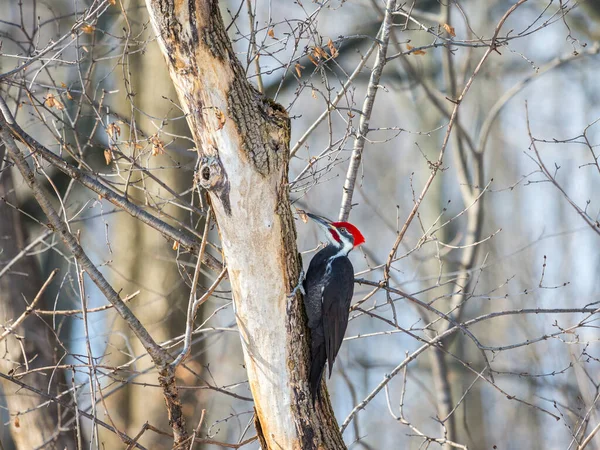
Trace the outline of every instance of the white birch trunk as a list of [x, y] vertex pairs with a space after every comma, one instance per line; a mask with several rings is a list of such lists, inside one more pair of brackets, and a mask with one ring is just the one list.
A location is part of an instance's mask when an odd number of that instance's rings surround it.
[[177, 1], [171, 0], [146, 0], [151, 20], [198, 148], [201, 165], [196, 175], [199, 183], [208, 190], [220, 233], [230, 279], [248, 376], [257, 414], [256, 426], [263, 449], [345, 448], [329, 402], [313, 407], [307, 381], [308, 355], [308, 339], [301, 297], [286, 298], [297, 282], [301, 265], [297, 251], [295, 229], [288, 196], [289, 120], [286, 112], [278, 105], [262, 97], [249, 83], [231, 48], [216, 1], [204, 0]]

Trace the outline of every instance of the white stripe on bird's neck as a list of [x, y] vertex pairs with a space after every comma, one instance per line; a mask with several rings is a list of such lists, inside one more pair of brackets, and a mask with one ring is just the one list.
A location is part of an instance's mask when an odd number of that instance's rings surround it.
[[[342, 239], [341, 246], [337, 252], [333, 256], [329, 258], [326, 269], [328, 274], [331, 270], [331, 265], [334, 260], [338, 258], [343, 256], [347, 256], [354, 247], [353, 242], [348, 240]], [[340, 245], [340, 242], [333, 240], [333, 236], [330, 241], [330, 245], [337, 247]]]

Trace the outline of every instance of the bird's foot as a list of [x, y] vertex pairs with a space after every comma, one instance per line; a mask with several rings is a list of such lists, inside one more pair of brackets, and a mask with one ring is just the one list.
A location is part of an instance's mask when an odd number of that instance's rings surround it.
[[290, 298], [288, 299], [294, 298], [298, 291], [300, 291], [303, 296], [307, 294], [306, 293], [303, 286], [304, 274], [305, 276], [303, 269], [302, 271], [301, 269], [299, 278], [298, 283], [287, 297]]

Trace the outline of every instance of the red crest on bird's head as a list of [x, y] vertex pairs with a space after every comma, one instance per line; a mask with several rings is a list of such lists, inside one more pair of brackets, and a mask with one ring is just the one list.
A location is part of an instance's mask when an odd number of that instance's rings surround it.
[[[348, 222], [333, 222], [324, 217], [313, 214], [312, 213], [302, 212], [305, 217], [309, 217], [317, 222], [321, 227], [327, 231], [334, 242], [344, 247], [346, 243], [350, 244], [350, 234], [352, 237], [352, 244], [353, 248], [365, 243], [365, 239], [361, 232], [355, 226]], [[348, 252], [351, 248], [347, 250]]]
[[354, 248], [366, 242], [364, 237], [357, 227], [352, 224], [348, 222], [332, 222], [332, 224], [335, 228], [340, 229], [344, 228], [353, 236], [354, 244]]

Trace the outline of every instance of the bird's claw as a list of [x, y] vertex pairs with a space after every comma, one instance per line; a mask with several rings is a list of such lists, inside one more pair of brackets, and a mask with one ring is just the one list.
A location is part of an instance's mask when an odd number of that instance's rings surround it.
[[294, 288], [291, 293], [286, 296], [290, 299], [294, 298], [298, 291], [305, 297], [306, 293], [303, 286], [304, 274], [305, 276], [303, 269], [302, 271], [301, 269], [299, 278], [298, 283]]

